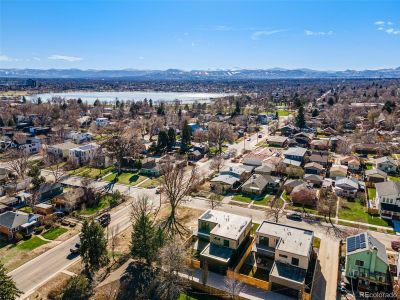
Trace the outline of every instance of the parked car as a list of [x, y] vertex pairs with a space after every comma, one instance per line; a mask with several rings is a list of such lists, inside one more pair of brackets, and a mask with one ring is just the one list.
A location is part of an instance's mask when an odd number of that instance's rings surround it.
[[96, 219], [100, 224], [100, 225], [104, 227], [108, 226], [111, 220], [111, 215], [108, 213], [102, 215]]
[[392, 249], [397, 252], [398, 251], [400, 250], [400, 242], [398, 241], [392, 241], [391, 244]]
[[260, 134], [259, 133], [258, 138], [262, 138], [262, 134]]
[[286, 217], [289, 219], [297, 221], [301, 221], [302, 219], [302, 218], [301, 214], [297, 213], [287, 213]]
[[78, 243], [77, 243], [71, 248], [70, 249], [70, 253], [73, 254], [79, 254], [81, 245], [79, 241]]

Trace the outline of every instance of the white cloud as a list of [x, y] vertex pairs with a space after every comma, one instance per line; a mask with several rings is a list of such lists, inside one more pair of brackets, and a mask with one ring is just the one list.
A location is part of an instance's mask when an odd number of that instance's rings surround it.
[[279, 33], [285, 31], [283, 30], [269, 30], [267, 31], [256, 31], [251, 34], [251, 39], [254, 40], [258, 40], [265, 36], [268, 36]]
[[37, 61], [41, 61], [42, 60], [38, 57], [33, 57], [33, 60]]
[[333, 35], [333, 31], [331, 30], [326, 32], [322, 31], [317, 31], [305, 30], [305, 34], [308, 36], [324, 36]]
[[393, 23], [389, 21], [388, 20], [387, 25], [389, 25], [389, 26], [393, 25]]
[[395, 35], [399, 35], [400, 33], [400, 29], [389, 28], [385, 30], [386, 33]]
[[53, 60], [59, 60], [71, 62], [79, 61], [84, 60], [80, 57], [70, 56], [55, 54], [50, 56], [49, 55], [48, 59]]
[[376, 25], [379, 26], [384, 26], [385, 25], [385, 21], [377, 21], [373, 23]]
[[5, 55], [0, 55], [0, 61], [12, 61], [13, 59]]

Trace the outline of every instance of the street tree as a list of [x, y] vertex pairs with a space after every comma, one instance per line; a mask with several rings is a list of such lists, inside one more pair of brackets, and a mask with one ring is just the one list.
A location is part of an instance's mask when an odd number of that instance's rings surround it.
[[11, 171], [16, 173], [19, 178], [24, 179], [26, 174], [26, 171], [28, 167], [28, 155], [25, 149], [19, 148], [15, 148], [17, 149], [12, 149], [8, 152], [6, 156], [8, 161], [7, 160], [7, 165]]
[[168, 147], [169, 141], [167, 132], [163, 130], [160, 130], [158, 134], [157, 146], [159, 150], [164, 150]]
[[176, 132], [174, 128], [170, 127], [168, 130], [168, 148], [170, 149], [176, 145]]
[[85, 221], [83, 224], [82, 230], [80, 234], [81, 247], [80, 248], [80, 253], [85, 266], [85, 269], [91, 278], [92, 274], [108, 264], [109, 260], [107, 254], [107, 240], [105, 236], [104, 231], [102, 227], [98, 222], [92, 221], [91, 222]]
[[13, 300], [18, 298], [22, 293], [16, 286], [16, 285], [11, 276], [7, 275], [7, 272], [4, 266], [0, 262], [0, 299], [3, 300]]
[[304, 112], [304, 107], [301, 105], [298, 109], [297, 115], [296, 118], [296, 126], [300, 128], [305, 128], [306, 124]]
[[160, 299], [167, 300], [174, 300], [190, 286], [187, 280], [180, 275], [187, 272], [186, 260], [189, 255], [179, 239], [176, 237], [170, 240], [161, 250], [159, 255], [160, 257], [160, 265], [162, 268], [159, 274], [157, 291]]
[[35, 164], [31, 166], [31, 167], [27, 174], [27, 175], [31, 177], [32, 179], [31, 183], [32, 183], [34, 189], [35, 189], [39, 188], [41, 184], [45, 182], [46, 180], [41, 174], [40, 168], [36, 165], [38, 164]]
[[214, 208], [218, 207], [222, 205], [222, 196], [218, 194], [212, 192], [208, 198], [208, 202], [211, 207], [211, 209], [216, 209]]
[[222, 153], [222, 146], [225, 141], [229, 142], [233, 142], [234, 136], [232, 128], [227, 124], [225, 123], [214, 122], [209, 124], [208, 131], [209, 142], [216, 144], [218, 147], [218, 153]]
[[272, 220], [276, 223], [278, 223], [280, 219], [283, 215], [283, 208], [281, 203], [280, 202], [280, 198], [278, 197], [273, 197], [275, 198], [271, 201], [270, 202], [269, 208], [267, 208], [266, 214], [266, 218], [269, 219], [274, 219]]
[[186, 119], [183, 124], [181, 136], [181, 149], [182, 151], [186, 151], [190, 148], [192, 137], [192, 130], [188, 123]]
[[55, 183], [61, 182], [61, 178], [65, 175], [65, 172], [63, 168], [64, 164], [64, 161], [62, 157], [49, 153], [46, 151], [44, 151], [43, 158], [44, 165], [46, 168], [51, 174], [53, 178]]
[[219, 173], [221, 168], [224, 166], [225, 162], [221, 154], [218, 154], [212, 158], [210, 165], [210, 169]]
[[177, 218], [177, 210], [178, 208], [198, 185], [198, 178], [197, 169], [194, 167], [187, 171], [186, 169], [176, 165], [174, 163], [170, 158], [162, 166], [162, 171], [163, 175], [161, 181], [162, 192], [165, 196], [170, 209], [170, 213], [168, 217], [164, 222], [164, 227], [169, 235], [173, 235], [177, 233], [181, 235], [186, 231], [185, 227], [181, 224]]
[[132, 257], [144, 260], [149, 265], [156, 260], [159, 248], [162, 246], [164, 238], [163, 239], [163, 234], [155, 220], [156, 216], [154, 207], [148, 196], [141, 195], [134, 200], [131, 205], [131, 214], [133, 230], [132, 229], [131, 253]]
[[229, 299], [240, 299], [239, 294], [243, 291], [245, 287], [243, 283], [235, 278], [225, 277], [224, 280], [225, 289], [227, 292], [229, 296]]
[[317, 209], [320, 215], [324, 216], [325, 220], [328, 217], [329, 222], [333, 227], [334, 225], [331, 218], [335, 216], [336, 212], [337, 202], [337, 197], [333, 192], [326, 189], [321, 189], [319, 194], [319, 198], [317, 202]]

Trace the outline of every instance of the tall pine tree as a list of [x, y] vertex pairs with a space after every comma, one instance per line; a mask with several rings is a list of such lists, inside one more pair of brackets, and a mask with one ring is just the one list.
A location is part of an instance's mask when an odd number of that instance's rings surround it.
[[189, 149], [191, 142], [192, 132], [191, 128], [188, 124], [187, 120], [185, 120], [183, 125], [181, 139], [181, 149], [182, 151], [186, 151]]
[[0, 299], [3, 300], [13, 300], [19, 297], [22, 293], [18, 288], [17, 288], [15, 283], [11, 277], [7, 275], [7, 272], [4, 266], [0, 263]]
[[304, 112], [304, 108], [305, 107], [301, 106], [298, 108], [298, 112], [296, 118], [296, 123], [297, 127], [302, 128], [304, 128], [306, 125], [305, 117]]

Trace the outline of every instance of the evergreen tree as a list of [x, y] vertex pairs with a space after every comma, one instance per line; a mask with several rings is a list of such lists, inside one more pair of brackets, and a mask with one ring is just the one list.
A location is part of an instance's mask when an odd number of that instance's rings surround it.
[[0, 299], [3, 300], [13, 300], [19, 297], [22, 293], [18, 288], [17, 288], [15, 283], [11, 277], [7, 275], [7, 272], [4, 266], [0, 263]]
[[297, 127], [302, 128], [304, 128], [306, 125], [304, 113], [304, 108], [305, 107], [301, 106], [298, 108], [298, 112], [296, 118], [296, 123]]
[[131, 238], [131, 255], [132, 257], [145, 260], [147, 264], [150, 264], [157, 259], [158, 249], [163, 246], [165, 237], [164, 233], [160, 226], [155, 224], [153, 206], [149, 203], [149, 199], [145, 196], [141, 196], [132, 203], [132, 212], [133, 228]]
[[83, 102], [81, 98], [78, 98], [77, 100], [77, 104], [82, 105]]
[[25, 103], [27, 102], [26, 97], [24, 95], [22, 98], [22, 102]]
[[149, 101], [149, 105], [152, 109], [153, 105], [153, 102], [151, 98]]
[[315, 108], [312, 112], [312, 117], [317, 117], [319, 115], [319, 111], [316, 109]]
[[236, 104], [234, 114], [236, 115], [240, 115], [241, 111], [241, 109], [239, 101], [236, 101]]
[[192, 135], [191, 127], [188, 124], [186, 120], [185, 120], [183, 125], [181, 137], [181, 150], [183, 151], [187, 151], [191, 143], [191, 139]]
[[35, 164], [36, 165], [32, 165], [31, 169], [27, 172], [28, 176], [32, 177], [32, 181], [31, 181], [35, 189], [37, 189], [41, 184], [45, 182], [45, 177], [41, 176], [41, 172], [38, 166]]
[[93, 105], [95, 106], [99, 106], [100, 104], [100, 100], [98, 99], [96, 99]]
[[158, 136], [157, 147], [160, 149], [165, 149], [168, 145], [168, 135], [165, 130], [160, 130]]
[[170, 127], [168, 130], [168, 148], [170, 148], [170, 149], [175, 146], [176, 142], [176, 132], [174, 128]]
[[80, 237], [81, 242], [80, 253], [86, 269], [90, 276], [94, 272], [107, 265], [109, 261], [107, 254], [107, 240], [104, 234], [104, 230], [98, 222], [92, 221], [91, 222], [85, 221], [83, 225]]
[[180, 120], [182, 116], [182, 112], [181, 108], [179, 108], [178, 112], [178, 116]]
[[279, 114], [277, 110], [275, 113], [275, 117], [278, 121], [279, 117]]
[[332, 106], [334, 105], [334, 98], [333, 97], [329, 97], [328, 102], [329, 105]]
[[89, 299], [92, 293], [92, 289], [90, 283], [88, 279], [82, 275], [78, 275], [71, 278], [70, 278], [66, 286], [63, 290], [63, 293], [61, 299], [64, 300], [84, 300]]
[[163, 102], [162, 101], [160, 105], [157, 109], [157, 114], [160, 115], [165, 115], [165, 106]]
[[37, 103], [38, 105], [42, 104], [42, 99], [39, 97], [38, 96]]

